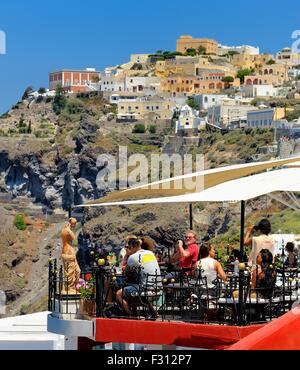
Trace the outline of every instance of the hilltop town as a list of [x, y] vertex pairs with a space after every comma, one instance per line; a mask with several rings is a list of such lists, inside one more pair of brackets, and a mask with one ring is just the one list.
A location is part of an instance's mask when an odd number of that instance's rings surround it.
[[[107, 67], [102, 73], [93, 68], [82, 70], [71, 70], [65, 69], [49, 73], [49, 89], [41, 88], [37, 91], [28, 89], [26, 96], [30, 101], [55, 98], [57, 88], [62, 88], [64, 92], [73, 96], [86, 93], [102, 93], [109, 103], [116, 106], [109, 118], [119, 122], [152, 121], [171, 120], [175, 112], [179, 117], [176, 127], [176, 132], [198, 131], [206, 124], [228, 129], [247, 127], [273, 127], [289, 129], [295, 127], [299, 117], [300, 55], [295, 53], [289, 48], [284, 48], [276, 54], [260, 53], [260, 48], [246, 45], [238, 46], [225, 46], [212, 39], [196, 39], [190, 36], [182, 36], [177, 40], [175, 52], [160, 50], [153, 54], [132, 54], [129, 62], [113, 67]], [[1, 127], [1, 135], [6, 134], [6, 129]]]
[[[131, 55], [129, 62], [98, 71], [94, 68], [79, 70], [63, 69], [49, 72], [49, 86], [37, 88], [28, 87], [20, 100], [6, 113], [0, 117], [0, 172], [1, 224], [6, 230], [0, 239], [1, 271], [3, 278], [1, 288], [10, 294], [11, 302], [18, 302], [14, 312], [27, 311], [25, 306], [32, 303], [28, 297], [28, 291], [34, 297], [37, 288], [32, 271], [38, 271], [42, 278], [38, 288], [41, 293], [46, 286], [47, 274], [46, 267], [49, 251], [54, 257], [59, 255], [59, 230], [67, 216], [59, 211], [104, 196], [106, 192], [98, 189], [96, 181], [97, 173], [107, 165], [96, 161], [99, 155], [117, 155], [118, 146], [126, 145], [129, 154], [142, 153], [148, 156], [152, 153], [204, 155], [206, 169], [279, 157], [284, 158], [300, 151], [300, 55], [285, 47], [275, 55], [261, 53], [258, 47], [245, 45], [237, 46], [224, 46], [213, 40], [181, 36], [176, 44], [176, 51], [159, 50], [154, 53]], [[134, 210], [122, 209], [104, 214], [110, 229], [103, 224], [103, 210], [87, 211], [83, 217], [85, 225], [79, 247], [84, 247], [83, 236], [116, 245], [123, 236], [134, 231], [150, 235], [158, 244], [163, 244], [162, 235], [173, 238], [187, 227], [187, 209], [171, 207], [159, 211], [151, 206]], [[238, 232], [235, 226], [238, 210], [209, 206], [195, 209], [196, 226], [200, 234], [224, 237], [233, 242]], [[271, 209], [275, 215], [273, 223], [283, 230], [292, 224], [294, 220], [288, 212], [270, 202], [264, 207], [265, 214]], [[19, 213], [26, 214], [27, 231], [17, 230], [13, 223]], [[259, 215], [264, 205], [250, 202], [248, 206], [253, 215]], [[178, 214], [177, 218], [170, 221], [169, 214]]]
[[[173, 121], [176, 134], [180, 136], [194, 136], [209, 128], [215, 130], [232, 130], [238, 128], [267, 128], [286, 129], [288, 134], [297, 134], [299, 130], [300, 102], [300, 55], [295, 53], [289, 48], [284, 48], [276, 54], [260, 53], [260, 48], [248, 45], [234, 46], [225, 46], [212, 39], [196, 39], [190, 36], [181, 36], [176, 43], [176, 52], [160, 50], [153, 54], [132, 54], [129, 62], [112, 67], [108, 67], [100, 73], [94, 67], [83, 70], [64, 70], [49, 72], [49, 85], [47, 89], [42, 87], [37, 91], [29, 87], [23, 95], [23, 100], [29, 101], [27, 119], [24, 123], [24, 111], [17, 119], [11, 120], [11, 111], [1, 117], [0, 136], [8, 136], [32, 134], [38, 137], [50, 137], [54, 133], [57, 120], [55, 116], [61, 112], [65, 106], [63, 99], [59, 99], [59, 94], [65, 94], [69, 97], [79, 98], [100, 96], [107, 101], [105, 117], [96, 119], [112, 121], [119, 123], [139, 123], [136, 131], [151, 130], [155, 133], [160, 123]], [[30, 117], [30, 107], [37, 103], [54, 101], [54, 115], [45, 116], [37, 126], [34, 117]], [[82, 107], [74, 102], [69, 111], [80, 111]]]

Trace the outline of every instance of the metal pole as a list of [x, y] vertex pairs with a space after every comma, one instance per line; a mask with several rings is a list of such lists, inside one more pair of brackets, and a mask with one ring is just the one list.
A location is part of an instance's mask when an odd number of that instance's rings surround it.
[[99, 318], [104, 317], [103, 312], [104, 306], [103, 308], [104, 299], [103, 301], [104, 287], [104, 277], [105, 271], [103, 267], [99, 267], [96, 272], [96, 317]]
[[70, 220], [72, 217], [72, 208], [71, 205], [68, 209], [68, 216]]
[[[244, 321], [243, 319], [243, 315], [244, 309], [243, 311], [244, 291], [244, 271], [240, 269], [239, 274], [239, 296], [238, 313], [238, 317], [239, 325], [243, 325]], [[240, 260], [242, 263], [244, 256], [244, 238], [245, 218], [245, 201], [241, 201], [241, 213], [240, 234]]]
[[49, 259], [48, 274], [48, 311], [51, 312], [52, 312], [52, 294], [53, 288], [52, 273], [53, 275], [52, 268], [52, 261], [53, 260]]
[[189, 207], [189, 212], [190, 226], [190, 230], [193, 230], [193, 204], [190, 204]]

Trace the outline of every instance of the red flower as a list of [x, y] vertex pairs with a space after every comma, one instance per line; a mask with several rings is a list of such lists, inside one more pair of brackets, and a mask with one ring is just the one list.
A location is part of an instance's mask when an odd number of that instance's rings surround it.
[[90, 274], [86, 274], [85, 277], [86, 280], [90, 280], [92, 277], [92, 275]]

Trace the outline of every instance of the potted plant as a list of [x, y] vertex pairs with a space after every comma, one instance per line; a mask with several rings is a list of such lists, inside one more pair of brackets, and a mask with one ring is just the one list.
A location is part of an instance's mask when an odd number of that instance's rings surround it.
[[76, 287], [76, 288], [80, 294], [80, 302], [79, 313], [83, 315], [94, 316], [96, 311], [95, 292], [95, 282], [93, 276], [90, 274], [86, 274], [84, 279], [79, 279], [78, 283]]

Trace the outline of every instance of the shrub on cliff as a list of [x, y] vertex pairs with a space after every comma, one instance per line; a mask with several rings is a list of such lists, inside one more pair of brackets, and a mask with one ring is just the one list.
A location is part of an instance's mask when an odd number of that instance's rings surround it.
[[26, 225], [24, 219], [25, 218], [21, 215], [16, 215], [14, 221], [14, 225], [17, 229], [22, 231], [25, 230], [26, 230]]
[[140, 134], [144, 134], [146, 131], [145, 125], [143, 124], [136, 124], [133, 129], [132, 133]]

